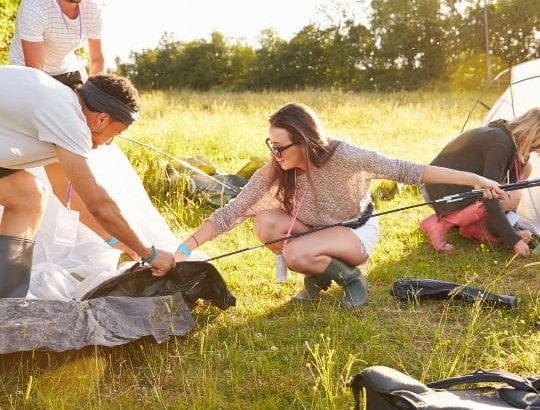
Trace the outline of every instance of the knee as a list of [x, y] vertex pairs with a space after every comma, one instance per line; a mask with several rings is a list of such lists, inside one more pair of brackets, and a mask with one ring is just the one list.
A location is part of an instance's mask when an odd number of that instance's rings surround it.
[[15, 209], [19, 209], [28, 214], [39, 215], [43, 214], [48, 200], [48, 190], [45, 184], [36, 178], [28, 177], [21, 180], [16, 193], [13, 195], [11, 204], [6, 206]]
[[307, 251], [306, 253], [304, 248], [300, 246], [296, 246], [295, 241], [291, 241], [283, 249], [283, 255], [288, 267], [292, 270], [298, 272], [307, 272], [311, 270], [309, 265], [312, 260], [312, 256]]
[[269, 241], [274, 239], [281, 234], [280, 225], [278, 221], [281, 219], [278, 214], [282, 211], [272, 210], [265, 210], [257, 213], [253, 221], [253, 226], [255, 234], [260, 241], [265, 242]]

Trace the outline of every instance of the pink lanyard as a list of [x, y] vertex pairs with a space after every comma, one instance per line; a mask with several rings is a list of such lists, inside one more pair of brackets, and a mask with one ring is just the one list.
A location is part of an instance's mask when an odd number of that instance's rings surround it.
[[[287, 237], [291, 235], [292, 230], [297, 218], [297, 216], [303, 202], [306, 193], [305, 191], [297, 205], [295, 202], [293, 209], [293, 213], [291, 221], [286, 235]], [[296, 170], [295, 173], [295, 185], [294, 200], [296, 197]], [[288, 240], [287, 239], [283, 241], [283, 245], [285, 245], [286, 244]]]
[[[518, 166], [517, 160], [515, 160], [514, 163], [515, 170], [517, 182], [521, 182], [522, 180]], [[508, 182], [510, 182], [509, 180]]]
[[72, 193], [72, 185], [70, 181], [68, 181], [67, 191], [66, 198], [66, 205], [67, 209], [71, 209], [70, 208]]
[[[79, 38], [81, 42], [82, 40], [82, 35], [83, 31], [82, 24], [82, 17], [80, 11], [80, 5], [77, 5], [79, 22]], [[59, 0], [57, 0], [57, 3], [60, 9], [61, 15], [62, 18], [67, 31], [69, 31], [69, 27], [67, 23], [66, 19]]]

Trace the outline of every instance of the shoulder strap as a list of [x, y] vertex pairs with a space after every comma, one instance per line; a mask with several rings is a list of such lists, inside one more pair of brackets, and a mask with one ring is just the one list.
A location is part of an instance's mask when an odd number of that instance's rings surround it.
[[536, 376], [527, 377], [527, 379], [540, 393], [540, 375], [536, 375]]
[[427, 383], [427, 387], [438, 389], [447, 389], [460, 384], [465, 384], [485, 382], [496, 382], [505, 383], [517, 389], [532, 392], [538, 394], [538, 391], [532, 383], [527, 379], [514, 374], [500, 371], [488, 371], [481, 369], [479, 369], [474, 372], [460, 376], [449, 378], [434, 382]]
[[360, 410], [360, 399], [361, 381], [361, 377], [360, 373], [356, 374], [349, 380], [348, 379], [347, 386], [351, 388], [355, 404], [354, 410]]

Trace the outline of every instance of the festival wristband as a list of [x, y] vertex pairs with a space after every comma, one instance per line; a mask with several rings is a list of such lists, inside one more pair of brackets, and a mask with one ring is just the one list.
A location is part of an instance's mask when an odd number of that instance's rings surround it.
[[118, 243], [118, 239], [113, 236], [107, 241], [106, 240], [107, 246], [108, 244], [111, 248], [112, 247]]
[[149, 264], [157, 257], [158, 253], [158, 252], [153, 244], [152, 247], [152, 251], [150, 255], [146, 258], [141, 258], [142, 262]]
[[181, 252], [187, 257], [189, 257], [191, 254], [191, 250], [183, 243], [179, 245], [177, 249]]

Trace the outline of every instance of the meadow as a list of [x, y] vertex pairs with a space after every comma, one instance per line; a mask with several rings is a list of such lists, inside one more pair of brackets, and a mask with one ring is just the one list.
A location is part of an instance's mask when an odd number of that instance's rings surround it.
[[[94, 347], [72, 352], [23, 352], [0, 356], [0, 409], [162, 409], [167, 410], [352, 409], [354, 402], [346, 380], [370, 365], [387, 365], [426, 382], [485, 368], [499, 369], [523, 375], [540, 374], [540, 259], [515, 257], [511, 250], [482, 245], [459, 237], [455, 231], [448, 236], [457, 249], [452, 255], [434, 253], [417, 223], [432, 211], [427, 205], [380, 216], [381, 239], [364, 271], [370, 283], [369, 305], [351, 313], [339, 307], [342, 291], [335, 283], [317, 303], [295, 304], [289, 299], [302, 285], [302, 276], [290, 271], [288, 281], [278, 284], [274, 278], [274, 256], [262, 247], [220, 259], [214, 263], [237, 300], [237, 306], [224, 312], [203, 302], [194, 308], [195, 328], [185, 337], [170, 338], [161, 345], [146, 339], [113, 348]], [[234, 174], [254, 158], [269, 158], [265, 144], [268, 116], [281, 105], [292, 100], [307, 103], [320, 115], [327, 134], [413, 161], [427, 163], [452, 138], [460, 132], [477, 96], [471, 93], [356, 93], [305, 91], [286, 93], [240, 94], [173, 92], [142, 93], [144, 105], [142, 117], [126, 135], [180, 159], [197, 158], [216, 167], [221, 173]], [[127, 140], [117, 139], [144, 182], [153, 201], [180, 239], [189, 234], [213, 209], [201, 197], [187, 195], [182, 184], [166, 191], [166, 165], [171, 158]], [[390, 292], [396, 279], [413, 277], [437, 279], [478, 287], [494, 293], [517, 296], [521, 301], [515, 310], [456, 300], [397, 300]], [[424, 202], [417, 187], [396, 188], [384, 181], [378, 181], [372, 185], [378, 213]], [[258, 244], [247, 222], [199, 248], [211, 257]], [[478, 125], [486, 110], [476, 109], [466, 127]]]

